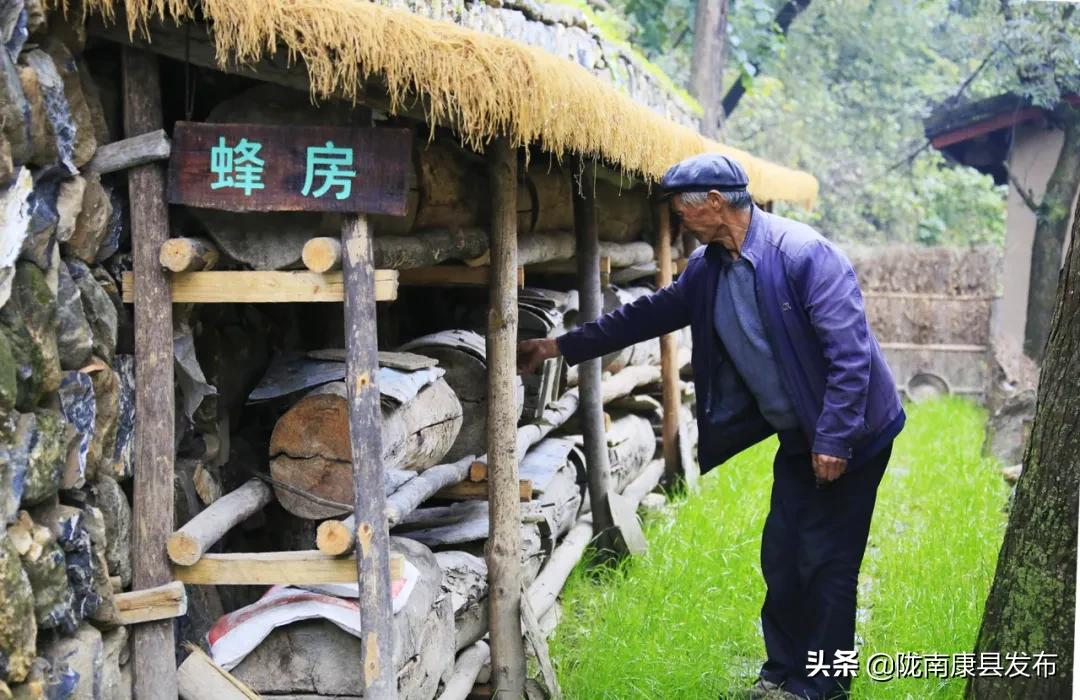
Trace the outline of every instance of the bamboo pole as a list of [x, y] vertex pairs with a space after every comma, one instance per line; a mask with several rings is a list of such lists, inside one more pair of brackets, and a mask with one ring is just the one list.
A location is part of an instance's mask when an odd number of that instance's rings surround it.
[[365, 697], [393, 700], [398, 692], [393, 658], [393, 620], [389, 558], [389, 536], [385, 512], [385, 472], [381, 457], [380, 399], [374, 376], [378, 370], [375, 290], [372, 243], [367, 219], [361, 214], [346, 217], [342, 230], [346, 359], [346, 390], [349, 407], [349, 425], [354, 496], [355, 540], [359, 545], [357, 555], [360, 617], [363, 634], [361, 649]]
[[516, 349], [518, 320], [516, 275], [517, 265], [516, 224], [517, 156], [506, 139], [497, 139], [489, 145], [488, 166], [491, 194], [491, 229], [490, 233], [491, 271], [486, 353], [488, 364], [487, 417], [487, 452], [489, 473], [490, 535], [485, 545], [489, 576], [489, 628], [491, 641], [492, 683], [502, 697], [518, 699], [524, 694], [525, 661], [520, 614], [522, 584], [521, 539], [516, 425], [510, 418], [515, 412]]
[[[601, 357], [582, 362], [578, 367], [578, 383], [580, 394], [578, 413], [582, 428], [588, 477], [588, 487], [593, 516], [593, 534], [601, 537], [612, 525], [607, 499], [611, 487], [610, 468], [604, 428], [601, 374]], [[577, 169], [584, 174], [576, 184], [573, 199], [580, 323], [584, 324], [597, 318], [602, 314], [603, 304], [599, 270], [599, 246], [593, 177], [595, 164]], [[600, 537], [598, 544], [602, 549], [610, 538]]]
[[[148, 589], [171, 582], [172, 576], [165, 545], [173, 527], [174, 415], [174, 391], [172, 305], [169, 284], [159, 265], [159, 250], [168, 237], [168, 214], [165, 199], [165, 178], [162, 166], [156, 161], [128, 169], [128, 186], [133, 249], [135, 356], [137, 365], [135, 431], [135, 462], [139, 467], [133, 481], [133, 589]], [[134, 662], [134, 695], [141, 698], [177, 698], [174, 626], [170, 619], [141, 624], [132, 630]], [[125, 47], [122, 52], [123, 104], [124, 133], [129, 138], [163, 128], [163, 122], [158, 57], [145, 51]]]
[[[664, 479], [667, 484], [673, 484], [680, 475], [680, 465], [678, 443], [679, 398], [678, 353], [676, 337], [674, 333], [668, 333], [660, 337], [662, 400], [662, 451], [665, 467]], [[671, 284], [673, 280], [673, 266], [671, 252], [671, 233], [670, 210], [666, 204], [661, 204], [657, 210], [658, 228], [656, 251], [658, 259], [657, 287], [661, 288]]]

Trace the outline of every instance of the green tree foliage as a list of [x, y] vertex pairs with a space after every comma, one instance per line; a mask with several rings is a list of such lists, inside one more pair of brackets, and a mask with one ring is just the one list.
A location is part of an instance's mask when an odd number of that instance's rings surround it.
[[1023, 95], [1039, 106], [1052, 110], [1066, 95], [1080, 93], [1080, 17], [1076, 3], [1052, 2], [1013, 2], [1009, 0], [956, 0], [958, 12], [969, 17], [988, 16], [1000, 18], [994, 26], [993, 63], [999, 85], [1004, 89]]
[[753, 151], [813, 172], [821, 182], [823, 196], [811, 220], [828, 235], [844, 240], [919, 242], [928, 244], [1000, 243], [1004, 235], [1004, 188], [995, 187], [990, 178], [968, 168], [947, 164], [941, 154], [925, 146], [922, 120], [935, 105], [955, 95], [987, 56], [982, 31], [988, 26], [981, 16], [970, 18], [950, 10], [946, 2], [893, 2], [866, 0], [837, 0], [812, 4], [790, 31], [782, 51], [764, 66], [747, 97], [729, 121], [729, 139]]
[[[726, 142], [817, 175], [821, 183], [820, 204], [813, 213], [797, 212], [831, 237], [842, 240], [916, 242], [931, 244], [1001, 243], [1004, 236], [1004, 189], [976, 171], [948, 163], [925, 143], [922, 120], [934, 106], [963, 90], [965, 98], [993, 94], [1002, 86], [989, 55], [1002, 21], [997, 10], [973, 0], [963, 13], [947, 0], [815, 0], [782, 37], [773, 20], [784, 0], [733, 0], [730, 11], [729, 56], [725, 87], [741, 79], [749, 91], [727, 122]], [[685, 44], [673, 45], [679, 30], [670, 3], [626, 0], [617, 3], [639, 29], [630, 37], [680, 82], [689, 75], [680, 69], [689, 51]], [[687, 3], [680, 21], [692, 23], [692, 3]]]

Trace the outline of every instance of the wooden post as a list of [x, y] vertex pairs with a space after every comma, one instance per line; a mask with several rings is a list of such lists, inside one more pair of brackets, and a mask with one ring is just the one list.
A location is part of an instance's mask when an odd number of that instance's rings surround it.
[[[135, 353], [136, 363], [135, 467], [133, 482], [133, 589], [148, 589], [171, 582], [172, 572], [166, 553], [166, 542], [173, 528], [174, 404], [172, 301], [168, 282], [159, 265], [159, 250], [168, 237], [168, 218], [163, 167], [155, 162], [132, 167], [128, 172], [131, 236], [133, 244]], [[134, 662], [134, 696], [141, 698], [176, 698], [178, 694], [173, 620], [168, 619], [139, 625], [132, 630]], [[163, 119], [158, 59], [152, 53], [125, 47], [122, 54], [124, 132], [128, 138], [163, 128]]]
[[[609, 531], [613, 525], [607, 498], [611, 488], [610, 468], [604, 427], [601, 376], [601, 357], [578, 364], [578, 381], [580, 398], [578, 411], [583, 434], [594, 535], [603, 537], [599, 541], [599, 548], [610, 547]], [[600, 281], [598, 229], [596, 218], [593, 165], [577, 168], [583, 174], [575, 189], [573, 202], [579, 301], [579, 318], [582, 325], [602, 315], [603, 303]]]
[[364, 697], [396, 699], [396, 672], [393, 659], [393, 623], [388, 528], [385, 513], [385, 470], [381, 460], [380, 398], [374, 378], [378, 369], [375, 290], [372, 243], [367, 219], [361, 215], [348, 215], [342, 229], [346, 358], [346, 390], [349, 408], [349, 425], [354, 495], [355, 540], [357, 544], [357, 571], [360, 593], [359, 602], [362, 633], [361, 658], [364, 674]]
[[516, 276], [517, 264], [516, 225], [517, 157], [506, 139], [497, 139], [490, 144], [487, 155], [491, 198], [490, 264], [491, 270], [486, 352], [488, 364], [487, 417], [487, 456], [489, 475], [490, 535], [485, 546], [489, 573], [489, 623], [492, 663], [492, 682], [499, 696], [516, 700], [524, 695], [525, 661], [520, 614], [522, 583], [522, 539], [520, 517], [516, 424], [512, 417], [515, 413], [516, 350], [518, 319]]
[[[664, 479], [666, 484], [674, 484], [679, 475], [680, 467], [678, 436], [678, 427], [680, 400], [679, 395], [679, 380], [677, 364], [677, 345], [675, 333], [667, 333], [660, 338], [662, 397], [662, 451], [665, 467]], [[658, 230], [656, 249], [658, 260], [657, 287], [661, 288], [671, 284], [673, 280], [673, 265], [671, 253], [671, 233], [670, 210], [666, 203], [660, 205], [657, 212]]]

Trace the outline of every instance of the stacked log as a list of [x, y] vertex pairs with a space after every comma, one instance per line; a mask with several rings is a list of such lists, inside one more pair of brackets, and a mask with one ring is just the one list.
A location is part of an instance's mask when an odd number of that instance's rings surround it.
[[109, 137], [96, 83], [80, 53], [83, 45], [69, 23], [41, 11], [40, 3], [17, 1], [6, 5], [0, 26], [0, 229], [0, 685], [17, 697], [131, 697], [127, 637], [113, 607], [114, 586], [130, 586], [131, 509], [122, 485], [132, 474], [133, 368], [125, 328], [131, 329], [115, 281], [124, 234], [117, 176], [87, 166]]
[[[446, 371], [445, 379], [460, 401], [462, 409], [461, 429], [446, 455], [447, 461], [452, 461], [469, 454], [482, 454], [485, 450], [487, 400], [486, 395], [487, 375], [485, 339], [477, 333], [469, 331], [444, 331], [408, 341], [398, 349], [404, 351], [415, 352], [438, 360], [440, 367]], [[515, 422], [519, 421], [524, 403], [524, 390], [519, 380], [518, 389], [518, 413], [512, 418]]]
[[[315, 501], [297, 493], [296, 488], [323, 499], [349, 505], [352, 501], [351, 453], [348, 436], [349, 414], [344, 382], [334, 382], [317, 388], [303, 397], [278, 420], [270, 440], [270, 471], [275, 480], [278, 500], [290, 512], [301, 517], [319, 519], [339, 515], [350, 509]], [[447, 382], [441, 376], [425, 386], [413, 397], [403, 404], [384, 401], [382, 411], [382, 433], [383, 461], [387, 469], [422, 471], [439, 463], [454, 443], [462, 426], [462, 404]]]

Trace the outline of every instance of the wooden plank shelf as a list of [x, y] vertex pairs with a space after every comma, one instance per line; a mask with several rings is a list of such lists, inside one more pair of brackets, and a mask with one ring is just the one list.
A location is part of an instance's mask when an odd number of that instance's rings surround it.
[[[308, 271], [200, 271], [196, 272], [169, 273], [173, 303], [230, 303], [342, 302], [345, 296], [342, 272], [315, 273]], [[397, 298], [398, 270], [375, 270], [375, 301], [391, 301]], [[124, 272], [121, 281], [123, 303], [133, 303], [133, 272]]]
[[[532, 264], [527, 267], [527, 272], [544, 275], [577, 275], [576, 260], [558, 260]], [[601, 287], [606, 287], [610, 282], [612, 268], [610, 258], [605, 256], [599, 258]]]
[[[306, 585], [324, 583], [357, 583], [357, 565], [355, 556], [335, 557], [316, 550], [255, 553], [226, 553], [204, 554], [198, 562], [190, 566], [172, 565], [176, 579], [190, 585]], [[404, 558], [399, 554], [390, 554], [390, 570], [391, 580], [401, 579], [404, 574]]]
[[[434, 498], [450, 500], [489, 500], [489, 485], [486, 479], [482, 481], [465, 481], [443, 488], [435, 494]], [[529, 502], [532, 498], [534, 490], [531, 480], [520, 478], [518, 486], [519, 498], [521, 502]], [[485, 464], [485, 478], [487, 470]]]
[[[398, 270], [399, 276], [399, 284], [403, 286], [488, 286], [490, 282], [490, 266], [473, 267], [461, 265], [434, 265], [423, 267]], [[517, 274], [517, 286], [524, 287], [525, 271], [523, 267], [518, 267]]]

